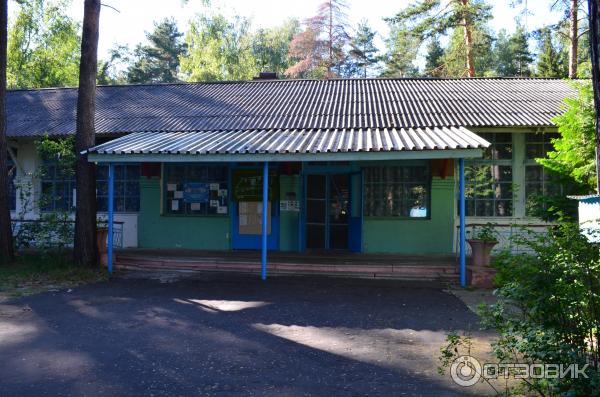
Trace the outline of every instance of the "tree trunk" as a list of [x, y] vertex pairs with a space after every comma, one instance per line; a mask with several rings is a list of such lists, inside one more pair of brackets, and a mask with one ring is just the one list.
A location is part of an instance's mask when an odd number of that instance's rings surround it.
[[571, 0], [570, 3], [569, 17], [570, 21], [569, 37], [570, 41], [569, 56], [569, 65], [568, 76], [571, 80], [577, 78], [577, 68], [578, 46], [578, 0]]
[[600, 57], [600, 0], [588, 0], [589, 22], [590, 51], [592, 64], [592, 80], [594, 92], [594, 103], [596, 115], [596, 164], [597, 186], [597, 191], [600, 195], [600, 179], [599, 175], [600, 165]]
[[464, 40], [466, 55], [466, 69], [468, 77], [475, 77], [475, 72], [473, 54], [473, 47], [471, 29], [471, 23], [468, 11], [469, 4], [469, 0], [460, 0], [462, 4], [463, 19], [464, 33]]
[[14, 257], [14, 252], [9, 200], [9, 182], [7, 169], [7, 141], [6, 132], [7, 126], [6, 111], [7, 59], [7, 18], [8, 0], [0, 0], [0, 102], [0, 263], [9, 263], [13, 261]]
[[80, 265], [93, 266], [97, 265], [98, 249], [96, 239], [96, 186], [94, 165], [88, 162], [86, 157], [80, 153], [95, 144], [95, 108], [97, 65], [97, 53], [99, 33], [100, 0], [85, 0], [82, 39], [78, 97], [77, 105], [76, 139], [75, 146], [77, 159], [76, 166], [76, 216], [74, 250], [74, 262]]
[[333, 7], [332, 0], [330, 0], [328, 4], [329, 4], [329, 60], [327, 74], [327, 79], [332, 78], [332, 74], [331, 70], [334, 64], [333, 59]]

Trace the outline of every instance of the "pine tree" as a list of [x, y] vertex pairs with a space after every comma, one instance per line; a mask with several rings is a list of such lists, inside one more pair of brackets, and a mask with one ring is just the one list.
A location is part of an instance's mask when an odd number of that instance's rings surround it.
[[289, 55], [298, 61], [285, 71], [286, 76], [294, 78], [301, 77], [323, 77], [330, 78], [339, 76], [346, 58], [344, 49], [351, 39], [348, 33], [348, 24], [346, 12], [348, 8], [346, 0], [327, 0], [319, 5], [316, 15], [305, 22], [306, 27], [304, 31], [296, 34], [290, 44]]
[[99, 34], [99, 22], [101, 5], [100, 0], [85, 0], [84, 7], [83, 31], [82, 38], [79, 83], [77, 102], [75, 146], [77, 155], [76, 168], [76, 210], [74, 247], [73, 254], [76, 265], [93, 266], [97, 264], [98, 250], [96, 235], [96, 181], [94, 164], [87, 161], [87, 156], [80, 154], [95, 144], [95, 114], [97, 67], [97, 54]]
[[154, 31], [146, 34], [149, 45], [138, 45], [134, 52], [136, 58], [133, 64], [129, 68], [127, 72], [127, 80], [132, 83], [169, 83], [179, 81], [178, 77], [180, 58], [186, 51], [186, 44], [182, 41], [183, 33], [179, 32], [175, 19], [165, 19], [157, 24], [156, 22]]
[[393, 23], [390, 28], [390, 38], [386, 41], [387, 51], [384, 60], [385, 68], [382, 74], [385, 77], [412, 77], [418, 75], [418, 69], [413, 62], [417, 56], [419, 45], [418, 39], [405, 27], [400, 23]]
[[433, 37], [429, 42], [427, 46], [427, 52], [425, 58], [425, 68], [424, 75], [432, 77], [439, 77], [443, 75], [443, 66], [444, 49], [441, 45], [438, 37]]
[[529, 76], [531, 72], [530, 66], [533, 61], [533, 56], [530, 51], [528, 39], [529, 35], [522, 26], [518, 26], [515, 32], [511, 36], [509, 42], [514, 59], [515, 71], [515, 76]]
[[350, 43], [351, 47], [349, 59], [347, 63], [345, 77], [368, 77], [370, 71], [379, 60], [377, 56], [378, 49], [375, 46], [373, 42], [376, 34], [369, 26], [366, 20], [362, 20], [359, 24], [357, 29], [356, 34]]
[[8, 190], [9, 184], [7, 169], [7, 150], [6, 127], [6, 93], [7, 71], [7, 33], [8, 17], [7, 19], [8, 7], [7, 0], [0, 0], [0, 27], [1, 31], [0, 38], [0, 264], [4, 264], [12, 262], [14, 258], [14, 248], [13, 243]]
[[513, 35], [507, 35], [505, 30], [501, 30], [498, 35], [494, 49], [495, 67], [495, 71], [498, 76], [510, 77], [523, 76], [529, 76], [531, 73], [530, 65], [533, 61], [533, 56], [529, 50], [528, 35], [520, 25]]
[[464, 58], [464, 71], [467, 76], [472, 77], [476, 75], [475, 41], [473, 36], [476, 29], [487, 30], [481, 27], [491, 18], [491, 7], [483, 0], [450, 0], [446, 3], [439, 0], [422, 0], [407, 7], [393, 18], [388, 20], [393, 23], [402, 23], [410, 33], [417, 38], [419, 44], [432, 37], [446, 34], [452, 31], [455, 38], [457, 38], [460, 30], [462, 45], [457, 47], [461, 47], [461, 53]]
[[495, 73], [490, 73], [494, 68], [494, 56], [491, 50], [493, 38], [486, 25], [474, 25], [472, 32], [471, 50], [473, 57], [473, 65], [475, 74], [471, 76], [466, 64], [466, 45], [464, 41], [463, 32], [461, 28], [454, 29], [450, 35], [449, 43], [444, 53], [443, 61], [444, 75], [451, 77], [479, 77], [488, 76]]
[[562, 78], [567, 77], [567, 76], [564, 66], [561, 62], [559, 50], [555, 46], [553, 42], [552, 32], [549, 27], [544, 27], [534, 33], [534, 35], [538, 43], [538, 50], [539, 50], [536, 68], [536, 77]]

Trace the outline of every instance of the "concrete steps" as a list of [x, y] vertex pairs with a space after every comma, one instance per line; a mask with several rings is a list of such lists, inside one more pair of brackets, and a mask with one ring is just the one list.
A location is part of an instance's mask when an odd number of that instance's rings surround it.
[[[268, 262], [268, 271], [270, 275], [321, 275], [347, 277], [380, 278], [455, 282], [458, 278], [456, 265], [450, 262], [431, 265], [424, 258], [419, 264], [412, 260], [405, 263], [393, 262], [388, 264], [376, 263], [353, 263], [349, 261], [331, 263], [314, 263], [286, 261], [278, 261], [276, 258]], [[259, 261], [242, 258], [237, 260], [229, 256], [225, 257], [199, 257], [195, 258], [183, 257], [154, 257], [143, 255], [127, 254], [116, 254], [114, 267], [116, 271], [149, 271], [212, 272], [229, 272], [260, 273], [261, 266]]]

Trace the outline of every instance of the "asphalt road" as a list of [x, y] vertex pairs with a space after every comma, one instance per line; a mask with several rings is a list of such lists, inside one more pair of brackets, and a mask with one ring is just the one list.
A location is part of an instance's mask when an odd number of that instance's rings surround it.
[[144, 279], [118, 279], [105, 283], [83, 286], [70, 291], [49, 292], [13, 301], [0, 306], [0, 396], [219, 396], [242, 395], [271, 396], [358, 396], [369, 395], [392, 396], [458, 396], [483, 393], [482, 387], [463, 388], [453, 384], [449, 376], [437, 374], [439, 350], [449, 330], [477, 330], [477, 319], [460, 300], [433, 285], [380, 280], [279, 277], [262, 282], [257, 277], [227, 274], [197, 276], [168, 282]]

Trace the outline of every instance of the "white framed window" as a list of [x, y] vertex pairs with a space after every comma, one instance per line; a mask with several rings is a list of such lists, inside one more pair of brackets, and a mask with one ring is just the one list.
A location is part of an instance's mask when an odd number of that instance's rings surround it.
[[547, 209], [547, 203], [543, 198], [560, 196], [564, 194], [562, 183], [558, 180], [558, 176], [551, 171], [536, 162], [535, 158], [545, 158], [548, 152], [553, 150], [552, 140], [559, 137], [559, 133], [537, 133], [535, 134], [527, 134], [525, 138], [525, 179], [524, 183], [525, 189], [525, 212], [527, 216], [534, 216], [538, 213], [541, 205], [543, 210]]
[[514, 182], [513, 168], [514, 146], [511, 133], [480, 133], [479, 135], [490, 142], [491, 146], [484, 151], [483, 158], [465, 161], [465, 200], [467, 216], [490, 217], [509, 217], [514, 215], [514, 201], [513, 186]]

